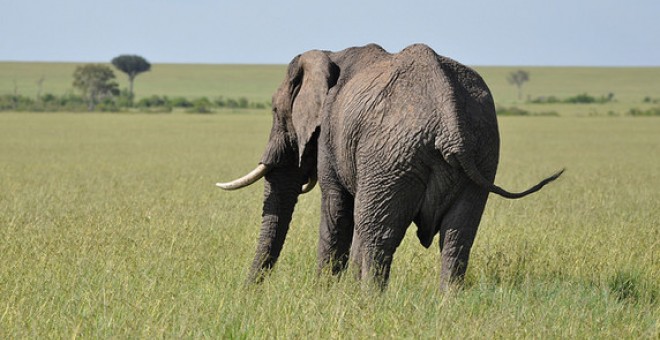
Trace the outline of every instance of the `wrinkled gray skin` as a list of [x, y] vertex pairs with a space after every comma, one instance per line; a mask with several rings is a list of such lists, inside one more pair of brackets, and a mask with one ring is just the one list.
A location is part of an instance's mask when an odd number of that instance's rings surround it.
[[538, 190], [561, 174], [555, 174], [523, 193], [510, 193], [493, 184], [499, 157], [499, 136], [493, 100], [488, 87], [475, 71], [450, 59], [438, 55], [426, 45], [413, 45], [396, 54], [390, 54], [375, 44], [336, 52], [310, 51], [296, 57], [289, 65], [286, 78], [273, 96], [273, 123], [269, 141], [260, 163], [272, 168], [265, 177], [263, 217], [257, 250], [248, 281], [258, 283], [277, 260], [282, 248], [302, 185], [317, 175], [322, 194], [322, 202], [317, 269], [338, 274], [351, 262], [360, 278], [370, 278], [382, 287], [386, 286], [394, 253], [411, 222], [416, 223], [419, 242], [429, 248], [435, 235], [439, 233], [442, 256], [441, 289], [462, 281], [468, 264], [469, 255], [489, 192], [514, 199]]

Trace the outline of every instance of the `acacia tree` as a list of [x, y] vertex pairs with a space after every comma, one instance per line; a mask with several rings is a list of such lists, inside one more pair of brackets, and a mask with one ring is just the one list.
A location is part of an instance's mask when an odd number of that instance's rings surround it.
[[524, 70], [518, 70], [510, 73], [507, 79], [510, 84], [515, 85], [518, 89], [518, 99], [521, 100], [522, 98], [522, 87], [525, 82], [529, 81], [530, 77], [529, 76], [529, 72], [528, 72]]
[[111, 63], [118, 69], [123, 72], [127, 74], [129, 79], [129, 93], [132, 99], [134, 95], [133, 88], [134, 80], [137, 75], [141, 73], [149, 71], [152, 65], [144, 58], [140, 56], [136, 55], [121, 55], [112, 59]]
[[74, 75], [74, 79], [73, 86], [81, 91], [88, 105], [88, 108], [91, 112], [99, 102], [105, 98], [118, 95], [119, 91], [118, 84], [114, 81], [115, 77], [114, 73], [110, 67], [98, 64], [86, 64], [75, 68]]

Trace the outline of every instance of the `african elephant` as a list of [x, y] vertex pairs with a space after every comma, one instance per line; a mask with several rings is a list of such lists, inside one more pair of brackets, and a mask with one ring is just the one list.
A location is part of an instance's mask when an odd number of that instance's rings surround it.
[[273, 96], [273, 122], [268, 143], [257, 168], [247, 175], [234, 181], [216, 185], [228, 190], [240, 188], [265, 177], [263, 216], [258, 245], [248, 281], [259, 282], [267, 270], [274, 266], [282, 249], [297, 199], [302, 192], [310, 190], [318, 178], [322, 197], [318, 252], [318, 271], [329, 270], [336, 275], [346, 268], [350, 258], [359, 278], [372, 278], [381, 288], [387, 284], [393, 256], [411, 222], [416, 223], [418, 240], [428, 249], [435, 235], [439, 233], [442, 258], [441, 289], [462, 281], [468, 264], [469, 255], [489, 192], [508, 198], [519, 198], [537, 191], [560, 176], [563, 170], [521, 193], [511, 193], [493, 184], [499, 157], [499, 135], [493, 99], [488, 87], [475, 71], [451, 59], [437, 55], [430, 47], [420, 44], [412, 45], [394, 55], [377, 45], [372, 44], [336, 52], [312, 50], [296, 56], [288, 66], [286, 77]]

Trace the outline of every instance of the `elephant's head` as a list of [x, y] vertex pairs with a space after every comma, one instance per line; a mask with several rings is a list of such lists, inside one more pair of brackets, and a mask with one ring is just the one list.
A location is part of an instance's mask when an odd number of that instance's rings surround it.
[[273, 122], [269, 140], [260, 162], [256, 169], [241, 178], [231, 182], [216, 184], [222, 188], [228, 190], [238, 189], [253, 183], [265, 176], [263, 212], [262, 223], [256, 255], [250, 273], [249, 282], [260, 281], [264, 272], [275, 264], [283, 245], [297, 198], [299, 194], [311, 190], [316, 182], [317, 141], [322, 107], [329, 90], [336, 83], [339, 72], [326, 53], [319, 51], [310, 51], [296, 57], [289, 65], [286, 77], [272, 98], [273, 110]]

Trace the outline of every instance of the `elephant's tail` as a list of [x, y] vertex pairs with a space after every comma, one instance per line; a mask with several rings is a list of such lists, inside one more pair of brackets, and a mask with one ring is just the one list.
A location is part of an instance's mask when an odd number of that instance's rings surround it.
[[461, 155], [457, 155], [458, 160], [468, 177], [475, 183], [488, 191], [509, 199], [516, 199], [521, 198], [538, 191], [546, 185], [561, 176], [565, 169], [559, 171], [551, 176], [544, 179], [534, 186], [522, 192], [514, 193], [508, 191], [492, 183], [485, 178], [483, 176], [472, 159]]

